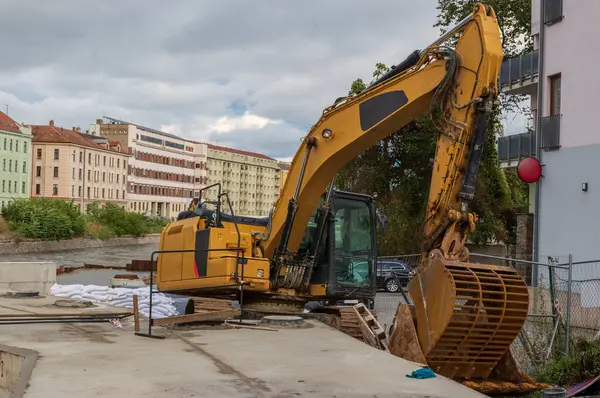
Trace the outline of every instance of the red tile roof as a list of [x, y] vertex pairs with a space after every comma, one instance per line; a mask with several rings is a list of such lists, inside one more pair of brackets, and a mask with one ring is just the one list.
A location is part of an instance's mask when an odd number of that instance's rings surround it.
[[8, 131], [17, 133], [21, 132], [19, 126], [19, 124], [9, 117], [9, 116], [2, 112], [0, 112], [0, 130]]
[[[31, 125], [33, 137], [32, 142], [63, 143], [68, 143], [100, 150], [108, 151], [108, 149], [90, 139], [83, 136], [84, 135], [75, 131], [54, 126], [53, 122], [49, 125]], [[115, 150], [110, 150], [111, 152], [115, 152]]]
[[270, 160], [276, 160], [272, 158], [262, 154], [246, 151], [240, 150], [209, 144], [208, 143], [208, 148], [218, 150], [235, 153], [243, 155], [251, 156]]

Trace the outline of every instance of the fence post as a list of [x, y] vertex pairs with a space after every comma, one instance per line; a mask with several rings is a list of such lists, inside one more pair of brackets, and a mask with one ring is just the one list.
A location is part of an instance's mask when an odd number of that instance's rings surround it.
[[572, 289], [572, 276], [573, 258], [572, 254], [569, 254], [568, 278], [567, 295], [566, 321], [566, 331], [565, 335], [566, 337], [565, 348], [565, 352], [568, 357], [570, 350], [570, 341], [571, 319], [571, 311]]

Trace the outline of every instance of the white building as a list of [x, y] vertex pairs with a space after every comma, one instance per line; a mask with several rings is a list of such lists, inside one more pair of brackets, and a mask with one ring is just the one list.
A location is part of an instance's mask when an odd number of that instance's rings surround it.
[[189, 141], [177, 136], [132, 123], [108, 117], [103, 117], [90, 126], [88, 133], [105, 137], [112, 141], [118, 141], [131, 156], [127, 172], [127, 192], [128, 210], [151, 215], [172, 218], [176, 217], [179, 212], [186, 209], [193, 197], [197, 197], [200, 189], [206, 185], [207, 144]]

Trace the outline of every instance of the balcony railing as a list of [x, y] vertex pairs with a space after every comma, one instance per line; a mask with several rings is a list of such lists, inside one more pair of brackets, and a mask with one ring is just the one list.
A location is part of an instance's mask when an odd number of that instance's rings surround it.
[[510, 165], [512, 161], [518, 161], [523, 158], [527, 157], [531, 157], [535, 155], [535, 134], [531, 133], [522, 133], [522, 134], [500, 137], [498, 141], [498, 159], [500, 163], [506, 162]]
[[501, 67], [500, 76], [500, 87], [508, 86], [512, 86], [513, 84], [522, 83], [527, 80], [534, 81], [538, 74], [538, 63], [539, 51], [535, 50], [519, 57], [511, 59], [504, 60]]
[[560, 148], [560, 129], [561, 115], [552, 115], [554, 116], [542, 117], [542, 125], [541, 149], [551, 150]]
[[544, 24], [549, 25], [556, 23], [563, 19], [563, 0], [544, 0]]
[[[516, 166], [520, 160], [526, 157], [534, 157], [536, 150], [536, 137], [534, 132], [529, 132], [520, 134], [502, 137], [498, 138], [497, 149], [499, 163], [510, 166]], [[548, 151], [555, 150], [560, 148], [560, 127], [561, 115], [554, 115], [542, 118], [541, 129], [541, 142], [540, 149]]]

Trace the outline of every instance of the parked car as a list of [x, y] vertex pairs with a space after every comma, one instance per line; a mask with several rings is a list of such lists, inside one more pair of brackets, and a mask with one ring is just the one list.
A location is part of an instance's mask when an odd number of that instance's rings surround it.
[[400, 289], [406, 287], [412, 275], [412, 267], [405, 262], [398, 260], [379, 259], [377, 265], [377, 272], [376, 285], [377, 289], [383, 289], [388, 292], [392, 293], [400, 291]]

